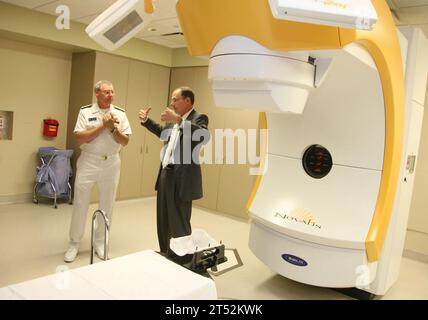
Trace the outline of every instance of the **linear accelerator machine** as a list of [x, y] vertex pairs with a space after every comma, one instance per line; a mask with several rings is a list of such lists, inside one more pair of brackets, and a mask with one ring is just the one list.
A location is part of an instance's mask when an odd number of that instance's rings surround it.
[[[195, 56], [210, 56], [209, 74], [216, 106], [261, 111], [261, 127], [268, 129], [266, 144], [262, 144], [263, 158], [259, 175], [248, 203], [248, 208], [252, 218], [249, 245], [254, 254], [274, 271], [288, 278], [307, 284], [335, 288], [358, 288], [369, 294], [384, 295], [397, 278], [404, 244], [422, 123], [428, 65], [428, 43], [421, 30], [408, 28], [397, 30], [386, 2], [381, 0], [178, 0], [176, 8], [190, 53]], [[88, 35], [109, 50], [115, 50], [152, 19], [154, 10], [152, 0], [118, 0], [87, 27]]]
[[421, 58], [428, 55], [427, 40], [419, 29], [397, 30], [387, 5], [384, 0], [373, 0], [372, 4], [378, 19], [372, 31], [358, 30], [281, 20], [275, 1], [221, 0], [178, 0], [177, 11], [190, 53], [196, 56], [210, 56], [209, 74], [216, 106], [261, 111], [262, 127], [268, 129], [268, 148], [264, 148], [263, 173], [258, 176], [248, 207], [252, 219], [249, 243], [251, 251], [272, 270], [290, 279], [312, 285], [334, 288], [357, 288], [374, 295], [384, 295], [397, 278], [404, 244], [422, 122], [428, 63]]

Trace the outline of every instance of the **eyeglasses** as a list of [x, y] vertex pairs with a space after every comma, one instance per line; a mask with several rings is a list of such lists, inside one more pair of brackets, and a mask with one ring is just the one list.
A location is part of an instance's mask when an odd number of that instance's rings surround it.
[[103, 93], [105, 95], [110, 95], [108, 94], [114, 95], [114, 90], [100, 90], [99, 92]]

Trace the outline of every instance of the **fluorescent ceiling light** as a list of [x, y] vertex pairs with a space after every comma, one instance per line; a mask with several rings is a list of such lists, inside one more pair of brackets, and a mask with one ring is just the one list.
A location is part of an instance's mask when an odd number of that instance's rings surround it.
[[370, 0], [269, 0], [269, 2], [273, 16], [278, 19], [317, 24], [333, 26], [337, 27], [367, 30], [372, 30], [373, 26], [378, 20], [377, 14]]
[[88, 25], [85, 30], [90, 37], [108, 50], [114, 50], [121, 46], [141, 30], [141, 29], [149, 24], [152, 18], [153, 9], [152, 0], [118, 0]]

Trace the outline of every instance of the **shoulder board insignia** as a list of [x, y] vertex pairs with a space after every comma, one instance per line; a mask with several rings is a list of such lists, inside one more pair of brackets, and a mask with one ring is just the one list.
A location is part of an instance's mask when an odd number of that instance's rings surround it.
[[122, 108], [115, 106], [114, 107], [114, 108], [123, 112], [124, 112], [126, 111]]
[[91, 104], [85, 106], [83, 106], [79, 109], [84, 109], [89, 108], [93, 105]]

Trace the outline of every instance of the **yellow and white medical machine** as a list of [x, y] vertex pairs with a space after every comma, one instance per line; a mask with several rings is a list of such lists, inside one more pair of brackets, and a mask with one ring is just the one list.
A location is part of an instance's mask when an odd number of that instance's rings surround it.
[[[197, 56], [210, 56], [209, 71], [215, 102], [218, 106], [261, 111], [262, 127], [267, 129], [268, 141], [263, 159], [264, 171], [257, 179], [248, 207], [252, 219], [249, 243], [252, 252], [271, 269], [288, 278], [307, 284], [335, 288], [355, 287], [377, 295], [384, 295], [398, 277], [405, 236], [421, 130], [428, 64], [428, 44], [421, 30], [407, 28], [398, 32], [385, 0], [372, 0], [363, 12], [356, 10], [352, 19], [342, 20], [341, 11], [351, 10], [353, 1], [331, 0], [311, 1], [320, 7], [303, 6], [310, 0], [178, 0], [176, 7], [190, 54]], [[335, 20], [330, 27], [326, 25], [330, 19]], [[294, 21], [284, 20], [288, 14]]]

